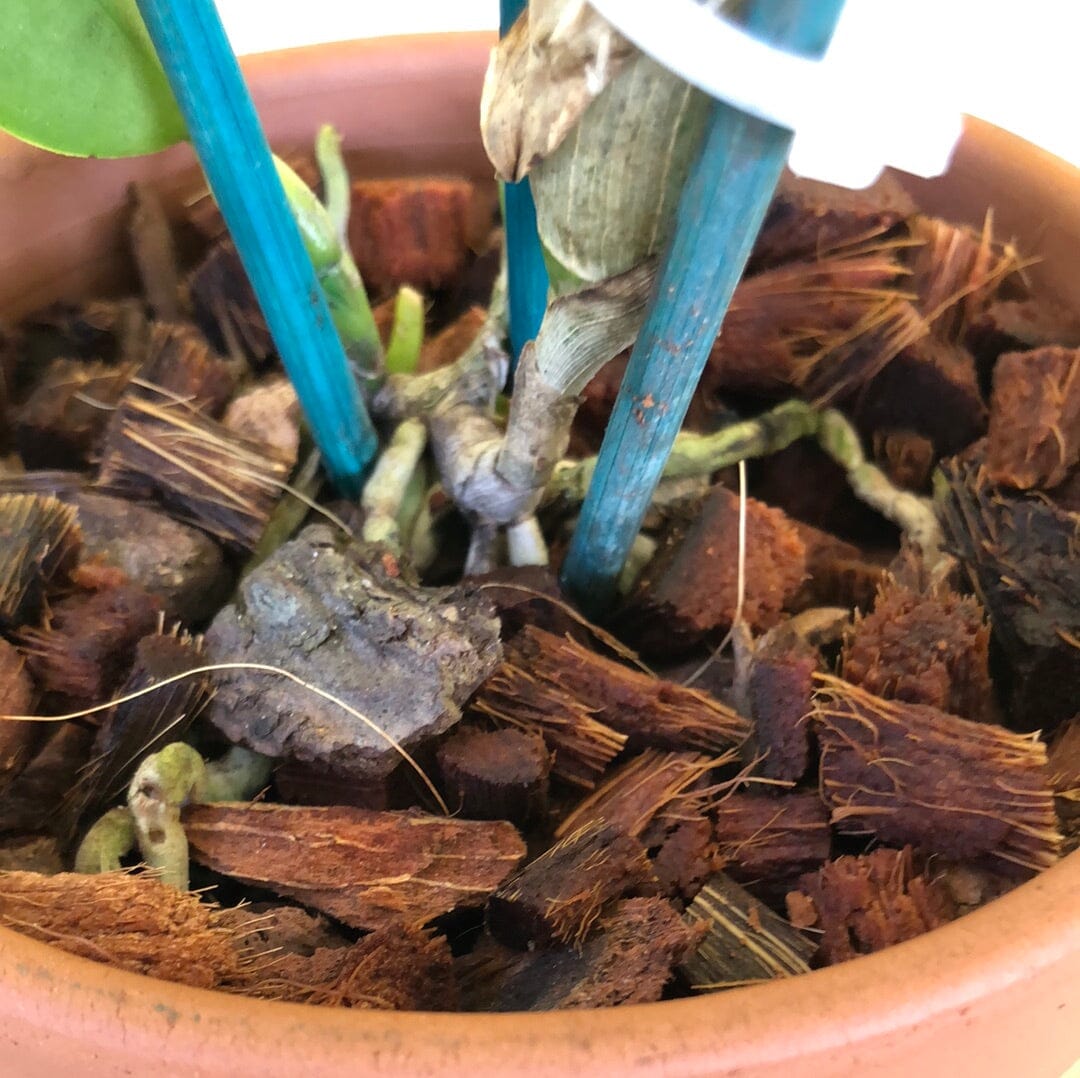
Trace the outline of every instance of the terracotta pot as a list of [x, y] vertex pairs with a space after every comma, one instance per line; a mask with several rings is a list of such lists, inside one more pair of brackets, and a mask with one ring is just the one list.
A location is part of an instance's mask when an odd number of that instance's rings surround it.
[[[0, 929], [0, 1073], [21, 1076], [167, 1074], [245, 1078], [304, 1075], [604, 1075], [877, 1076], [968, 1074], [1057, 1078], [1080, 1053], [1080, 853], [970, 917], [884, 953], [794, 979], [694, 999], [605, 1011], [516, 1016], [417, 1015], [331, 1010], [253, 1001], [160, 983], [78, 959]], [[306, 144], [319, 121], [331, 120], [342, 129], [367, 172], [454, 168], [478, 176], [491, 175], [475, 134], [479, 85], [489, 41], [470, 35], [340, 45], [255, 58], [246, 67], [265, 121], [277, 144]], [[129, 272], [117, 220], [127, 180], [151, 177], [172, 191], [191, 157], [182, 149], [132, 164], [57, 159], [8, 142], [0, 146], [0, 312], [9, 317], [57, 296], [86, 294], [119, 285]], [[976, 221], [993, 202], [997, 227], [1045, 257], [1033, 273], [1080, 306], [1080, 172], [1008, 134], [971, 123], [948, 178], [911, 185], [927, 208]]]

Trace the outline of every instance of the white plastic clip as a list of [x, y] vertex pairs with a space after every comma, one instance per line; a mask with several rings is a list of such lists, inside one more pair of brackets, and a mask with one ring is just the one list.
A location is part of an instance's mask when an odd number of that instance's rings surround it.
[[889, 9], [878, 0], [847, 0], [829, 50], [817, 61], [771, 47], [716, 15], [702, 0], [588, 0], [595, 9], [637, 47], [694, 86], [746, 112], [795, 133], [788, 164], [797, 174], [852, 188], [868, 187], [887, 165], [924, 177], [944, 173], [961, 132], [961, 111], [950, 102], [947, 81], [941, 79], [931, 36], [933, 4], [928, 0], [909, 0], [882, 34], [882, 14]]

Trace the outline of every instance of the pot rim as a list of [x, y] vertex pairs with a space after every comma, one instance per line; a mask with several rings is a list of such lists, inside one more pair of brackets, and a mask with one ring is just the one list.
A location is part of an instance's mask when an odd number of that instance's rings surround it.
[[[64, 1046], [109, 1063], [108, 1073], [130, 1073], [148, 1061], [180, 1067], [189, 1075], [229, 1073], [233, 1078], [302, 1073], [341, 1074], [477, 1075], [512, 1066], [514, 1074], [562, 1074], [601, 1062], [613, 1074], [789, 1074], [794, 1062], [800, 1075], [833, 1074], [837, 1058], [854, 1059], [885, 1051], [895, 1058], [896, 1069], [867, 1068], [864, 1074], [908, 1074], [904, 1059], [988, 999], [990, 1018], [970, 1031], [994, 1055], [993, 1073], [1009, 1052], [1006, 1034], [1015, 1038], [1015, 990], [1035, 978], [1061, 1001], [1039, 1009], [1032, 1035], [1061, 1039], [1066, 1029], [1080, 1053], [1080, 1019], [1065, 1019], [1080, 977], [1080, 857], [1079, 851], [1022, 886], [955, 922], [884, 952], [800, 976], [693, 998], [603, 1010], [489, 1015], [341, 1010], [259, 1000], [160, 981], [91, 962], [0, 927], [0, 1046], [32, 1055], [36, 1046]], [[335, 43], [246, 57], [243, 66], [264, 100], [323, 77], [343, 77], [358, 64], [401, 62], [404, 66], [472, 64], [493, 39], [489, 34], [458, 34]], [[984, 124], [969, 125], [968, 136], [1058, 163], [1059, 159]], [[1070, 167], [1070, 188], [1080, 190], [1080, 173]], [[938, 1057], [946, 1073], [948, 1047]], [[267, 88], [284, 71], [284, 84]]]

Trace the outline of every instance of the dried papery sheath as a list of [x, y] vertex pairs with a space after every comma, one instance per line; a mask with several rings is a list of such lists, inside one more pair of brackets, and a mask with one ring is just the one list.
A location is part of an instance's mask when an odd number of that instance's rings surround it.
[[683, 962], [681, 969], [693, 987], [706, 990], [731, 987], [809, 972], [809, 960], [815, 949], [815, 943], [722, 873], [710, 879], [687, 909], [684, 919], [690, 925], [704, 925], [705, 935], [695, 952]]
[[259, 803], [196, 805], [187, 810], [182, 818], [193, 858], [220, 873], [266, 888], [322, 911], [355, 928], [368, 930], [398, 923], [422, 924], [455, 908], [480, 906], [517, 866], [526, 850], [516, 830], [509, 823], [456, 820], [416, 812], [376, 812], [343, 807], [326, 808]]
[[872, 836], [895, 845], [911, 844], [925, 851], [961, 860], [984, 857], [1004, 869], [1039, 871], [1057, 861], [1062, 843], [1054, 810], [1045, 746], [1035, 737], [1016, 734], [997, 726], [965, 720], [927, 705], [888, 701], [830, 675], [819, 675], [813, 722], [821, 752], [821, 793], [830, 809], [832, 825], [842, 833]]
[[879, 950], [928, 931], [952, 920], [958, 914], [948, 886], [923, 866], [909, 847], [899, 850], [881, 848], [862, 856], [843, 856], [800, 878], [798, 888], [787, 895], [787, 907], [792, 923], [815, 934], [819, 942], [817, 956], [827, 965]]
[[593, 930], [605, 907], [616, 899], [645, 889], [655, 891], [656, 883], [645, 850], [639, 841], [601, 821], [589, 823], [572, 832], [498, 887], [489, 900], [486, 917], [487, 929], [502, 943], [524, 951], [564, 944], [580, 945]]
[[9, 631], [25, 624], [36, 625], [42, 616], [47, 592], [50, 586], [64, 581], [77, 562], [81, 545], [81, 535], [74, 508], [51, 496], [32, 494], [0, 494], [0, 630]]

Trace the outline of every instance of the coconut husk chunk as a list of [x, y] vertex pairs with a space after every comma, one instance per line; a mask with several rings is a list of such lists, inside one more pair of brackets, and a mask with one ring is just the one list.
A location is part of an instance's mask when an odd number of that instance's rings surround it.
[[993, 482], [1020, 489], [1051, 488], [1063, 482], [1080, 461], [1080, 349], [1048, 347], [1029, 352], [1010, 352], [1000, 357], [994, 370], [986, 453], [986, 473]]
[[989, 670], [990, 628], [976, 599], [962, 596], [942, 585], [923, 591], [905, 585], [890, 577], [880, 586], [873, 612], [857, 619], [846, 634], [842, 656], [844, 678], [879, 696], [927, 705], [976, 721], [993, 721], [995, 706]]
[[821, 793], [830, 809], [832, 825], [842, 833], [872, 836], [895, 845], [911, 844], [924, 851], [960, 860], [983, 859], [1003, 871], [1039, 871], [1057, 861], [1061, 844], [1044, 744], [1032, 736], [1020, 735], [990, 724], [972, 722], [925, 705], [886, 700], [834, 677], [819, 674], [813, 722], [821, 750]]
[[957, 911], [948, 888], [920, 868], [910, 846], [899, 850], [882, 848], [861, 856], [843, 856], [800, 878], [799, 888], [787, 896], [787, 909], [792, 924], [819, 934], [818, 959], [829, 966], [916, 937], [955, 918]]
[[73, 954], [132, 972], [202, 988], [227, 988], [245, 980], [245, 964], [235, 931], [221, 923], [219, 911], [192, 893], [181, 892], [148, 876], [117, 873], [86, 875], [67, 873], [44, 875], [32, 872], [0, 872], [0, 924]]
[[[665, 653], [694, 644], [710, 632], [731, 627], [738, 602], [737, 564], [739, 497], [720, 484], [709, 492], [698, 515], [688, 524], [674, 526], [639, 579], [634, 592], [619, 617], [619, 628], [645, 652]], [[754, 631], [764, 631], [779, 622], [786, 602], [802, 583], [806, 573], [805, 547], [794, 525], [783, 513], [751, 498], [747, 499], [746, 590], [740, 618]]]
[[591, 936], [578, 948], [566, 946], [532, 953], [510, 949], [485, 936], [473, 951], [456, 962], [465, 1010], [495, 1012], [596, 1008], [657, 1001], [678, 965], [697, 944], [702, 933], [699, 927], [685, 924], [670, 904], [661, 898], [631, 898], [620, 901], [600, 920]]

